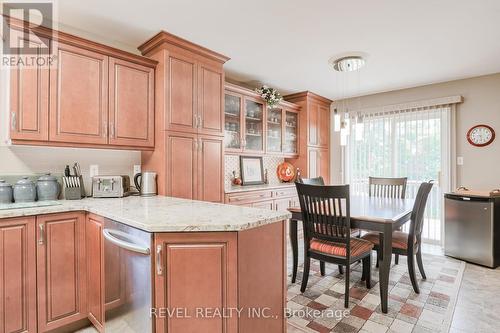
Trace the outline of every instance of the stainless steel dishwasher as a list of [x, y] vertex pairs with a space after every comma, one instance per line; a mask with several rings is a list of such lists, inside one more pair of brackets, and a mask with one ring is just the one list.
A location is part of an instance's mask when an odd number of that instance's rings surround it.
[[466, 261], [490, 267], [498, 267], [500, 256], [499, 252], [500, 246], [499, 238], [500, 216], [500, 197], [494, 192], [482, 192], [465, 190], [457, 193], [453, 193], [445, 194], [445, 220], [444, 249], [446, 255], [465, 260]]
[[103, 230], [103, 235], [105, 239], [104, 247], [105, 285], [105, 326], [106, 332], [117, 332], [121, 333], [136, 332], [153, 332], [153, 322], [150, 314], [152, 303], [152, 278], [151, 274], [152, 264], [151, 258], [152, 234], [111, 220], [106, 219]]

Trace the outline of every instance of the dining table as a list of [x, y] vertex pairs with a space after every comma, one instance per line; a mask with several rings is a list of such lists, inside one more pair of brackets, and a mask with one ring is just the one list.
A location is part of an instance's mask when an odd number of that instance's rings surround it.
[[[381, 302], [381, 309], [383, 313], [388, 313], [388, 292], [390, 269], [392, 254], [392, 233], [400, 228], [411, 219], [414, 199], [372, 197], [367, 195], [350, 194], [350, 220], [351, 228], [358, 228], [364, 230], [378, 232], [381, 246], [381, 252], [379, 264], [379, 282]], [[292, 214], [292, 217], [289, 221], [289, 234], [293, 258], [292, 283], [295, 283], [297, 274], [298, 264], [298, 222], [302, 220], [302, 213], [300, 207], [292, 207], [288, 209]]]

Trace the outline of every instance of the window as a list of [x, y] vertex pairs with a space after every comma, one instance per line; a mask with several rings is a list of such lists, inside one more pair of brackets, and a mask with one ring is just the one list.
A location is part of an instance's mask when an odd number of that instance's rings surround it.
[[[421, 182], [434, 180], [436, 184], [431, 192], [426, 209], [423, 236], [425, 240], [439, 243], [442, 239], [442, 192], [449, 190], [450, 150], [450, 115], [451, 107], [438, 107], [363, 114], [363, 123], [362, 128], [351, 121], [350, 134], [346, 153], [347, 180], [351, 187], [351, 192], [357, 194], [368, 195], [368, 177], [408, 177], [407, 198], [414, 198]], [[356, 131], [363, 131], [361, 135]]]

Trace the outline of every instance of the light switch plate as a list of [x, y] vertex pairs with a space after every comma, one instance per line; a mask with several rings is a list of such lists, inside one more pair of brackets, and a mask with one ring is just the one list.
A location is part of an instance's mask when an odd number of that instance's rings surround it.
[[97, 165], [90, 165], [89, 170], [89, 175], [91, 178], [95, 176], [99, 175], [99, 166]]
[[139, 173], [141, 173], [141, 165], [134, 165], [133, 170], [133, 174], [134, 176]]
[[460, 156], [461, 157], [457, 157], [457, 165], [462, 166], [464, 163], [464, 158]]

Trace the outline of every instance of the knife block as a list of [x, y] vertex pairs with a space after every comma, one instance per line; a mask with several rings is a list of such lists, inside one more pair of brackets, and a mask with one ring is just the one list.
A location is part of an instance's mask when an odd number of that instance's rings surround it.
[[[78, 176], [80, 182], [80, 186], [71, 187], [65, 186], [64, 185], [63, 192], [64, 199], [69, 200], [79, 200], [85, 197], [85, 190], [83, 184], [83, 178], [82, 176]], [[70, 177], [73, 178], [77, 178], [75, 177]]]

